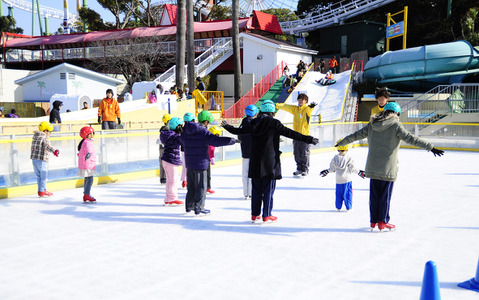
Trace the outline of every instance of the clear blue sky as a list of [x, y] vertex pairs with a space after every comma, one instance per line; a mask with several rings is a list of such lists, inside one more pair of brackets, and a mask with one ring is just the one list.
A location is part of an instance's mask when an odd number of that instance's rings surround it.
[[[32, 35], [32, 13], [16, 8], [15, 7], [13, 13], [17, 23], [17, 26], [23, 28], [24, 34], [28, 35]], [[89, 8], [94, 10], [101, 15], [102, 19], [106, 21], [113, 21], [114, 19], [112, 14], [108, 11], [104, 9], [100, 6], [96, 0], [87, 0], [87, 5]], [[40, 5], [43, 6], [58, 9], [63, 11], [63, 0], [39, 0]], [[54, 33], [60, 27], [63, 20], [53, 18], [49, 18], [49, 32]], [[68, 0], [68, 8], [70, 13], [76, 13], [76, 0]], [[39, 35], [40, 33], [38, 20], [38, 16], [35, 14], [35, 35]], [[8, 16], [8, 5], [1, 0], [0, 0], [3, 6], [3, 14]], [[42, 25], [45, 29], [44, 19], [42, 16]], [[83, 0], [80, 2], [83, 3]]]

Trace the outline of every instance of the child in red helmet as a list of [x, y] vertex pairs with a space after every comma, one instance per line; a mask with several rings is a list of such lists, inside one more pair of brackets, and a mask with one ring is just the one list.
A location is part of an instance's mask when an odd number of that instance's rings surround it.
[[83, 203], [95, 203], [96, 199], [91, 196], [90, 193], [93, 182], [93, 177], [96, 173], [96, 154], [93, 142], [94, 129], [89, 126], [84, 126], [80, 131], [80, 136], [82, 139], [78, 146], [78, 165], [79, 169], [78, 176], [84, 177], [84, 190]]

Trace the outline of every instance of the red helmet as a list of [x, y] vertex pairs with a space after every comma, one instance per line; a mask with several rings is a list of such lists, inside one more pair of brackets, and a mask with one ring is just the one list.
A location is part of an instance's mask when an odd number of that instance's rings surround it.
[[91, 133], [92, 135], [94, 132], [94, 131], [93, 127], [88, 126], [84, 126], [86, 127], [81, 128], [80, 133], [80, 137], [84, 139]]

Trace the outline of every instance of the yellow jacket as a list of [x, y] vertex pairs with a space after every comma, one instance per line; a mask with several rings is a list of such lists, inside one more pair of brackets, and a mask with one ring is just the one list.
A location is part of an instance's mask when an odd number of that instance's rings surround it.
[[310, 135], [310, 128], [311, 114], [313, 109], [306, 104], [302, 106], [292, 105], [281, 103], [277, 103], [276, 106], [277, 109], [281, 109], [290, 113], [294, 115], [293, 122], [293, 130], [294, 130], [304, 135]]
[[376, 106], [371, 109], [371, 115], [378, 115], [385, 109], [380, 107], [379, 106], [379, 105]]
[[118, 102], [115, 99], [111, 98], [113, 99], [104, 98], [101, 102], [99, 107], [98, 110], [98, 116], [101, 116], [102, 121], [116, 121], [116, 118], [120, 118], [120, 110]]

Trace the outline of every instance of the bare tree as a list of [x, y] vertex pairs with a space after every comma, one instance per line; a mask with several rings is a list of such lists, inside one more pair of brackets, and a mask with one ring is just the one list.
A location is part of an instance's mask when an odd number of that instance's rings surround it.
[[195, 70], [194, 66], [195, 56], [194, 33], [194, 17], [193, 0], [187, 0], [187, 67], [188, 87], [190, 92], [194, 90], [195, 84]]
[[177, 3], [178, 8], [177, 11], [177, 29], [176, 40], [177, 44], [176, 59], [176, 83], [177, 87], [182, 88], [184, 84], [184, 79], [185, 73], [184, 75], [185, 57], [185, 40], [186, 22], [185, 18], [186, 10], [186, 0], [178, 0]]
[[234, 99], [235, 103], [241, 98], [242, 94], [241, 86], [242, 84], [242, 80], [241, 76], [242, 72], [241, 67], [240, 48], [239, 35], [239, 0], [232, 0], [232, 13], [233, 11], [232, 28], [233, 55], [234, 57]]
[[[91, 68], [100, 72], [107, 73], [122, 74], [127, 81], [128, 89], [137, 81], [151, 80], [149, 71], [153, 68], [167, 69], [174, 62], [174, 54], [167, 52], [166, 36], [154, 36], [146, 38], [134, 38], [126, 40], [112, 40], [99, 42], [91, 46], [96, 46], [99, 48], [89, 47], [91, 53], [86, 55], [90, 61]], [[98, 50], [94, 52], [94, 49]]]

